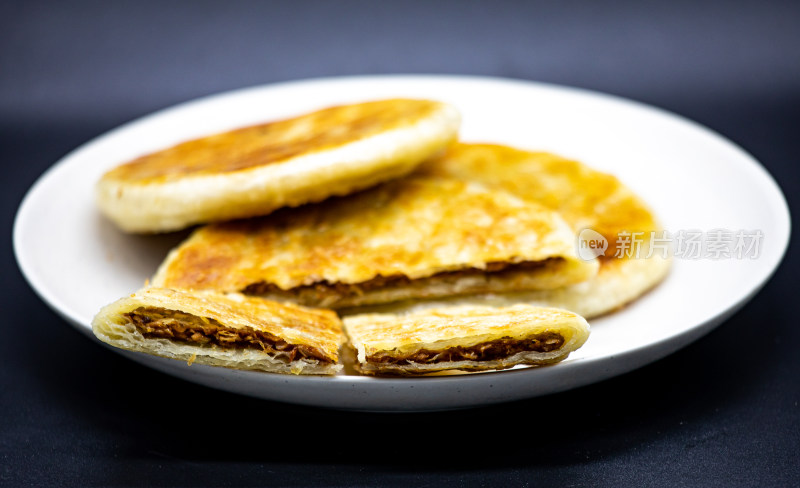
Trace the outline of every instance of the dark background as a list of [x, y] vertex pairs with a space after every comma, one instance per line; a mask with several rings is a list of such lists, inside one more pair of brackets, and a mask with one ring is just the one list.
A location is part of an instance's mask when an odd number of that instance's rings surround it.
[[250, 85], [321, 76], [386, 73], [466, 73], [537, 80], [604, 91], [656, 105], [703, 123], [746, 148], [777, 178], [793, 208], [797, 208], [800, 143], [800, 9], [797, 2], [405, 2], [52, 2], [0, 2], [0, 136], [2, 248], [0, 366], [0, 482], [10, 485], [369, 485], [692, 486], [800, 486], [800, 333], [795, 303], [798, 263], [794, 245], [773, 279], [749, 305], [711, 334], [682, 351], [636, 372], [563, 394], [488, 408], [446, 413], [387, 415], [336, 412], [259, 401], [199, 387], [143, 368], [90, 342], [51, 312], [29, 289], [13, 261], [10, 236], [14, 213], [25, 191], [43, 171], [72, 148], [128, 120], [188, 99]]

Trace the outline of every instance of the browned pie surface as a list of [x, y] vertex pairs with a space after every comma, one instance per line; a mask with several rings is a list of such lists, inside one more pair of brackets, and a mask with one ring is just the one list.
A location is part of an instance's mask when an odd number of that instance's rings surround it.
[[442, 104], [426, 100], [392, 99], [342, 106], [337, 106], [289, 119], [246, 127], [185, 142], [164, 150], [143, 156], [108, 172], [103, 178], [125, 181], [145, 183], [155, 181], [161, 182], [187, 175], [217, 174], [244, 170], [280, 162], [303, 154], [315, 152], [343, 145], [393, 129], [412, 124], [434, 112]]
[[647, 232], [658, 229], [654, 216], [645, 203], [615, 177], [592, 169], [579, 162], [544, 152], [530, 152], [506, 146], [489, 144], [457, 144], [441, 157], [424, 164], [418, 171], [423, 174], [445, 177], [454, 177], [468, 181], [473, 181], [508, 191], [521, 198], [534, 201], [558, 212], [577, 231], [590, 227], [610, 241], [607, 253], [613, 254], [616, 241], [620, 232]]
[[485, 270], [494, 263], [522, 263], [556, 258], [569, 261], [570, 267], [558, 276], [559, 280], [581, 281], [595, 269], [574, 255], [574, 239], [567, 225], [552, 211], [504, 192], [488, 191], [481, 186], [455, 180], [404, 178], [352, 196], [291, 210], [284, 210], [263, 218], [212, 225], [199, 229], [170, 255], [153, 281], [159, 286], [243, 292], [250, 285], [270, 283], [283, 290], [317, 284], [364, 283], [379, 277], [405, 277], [414, 280], [444, 272], [471, 269]]

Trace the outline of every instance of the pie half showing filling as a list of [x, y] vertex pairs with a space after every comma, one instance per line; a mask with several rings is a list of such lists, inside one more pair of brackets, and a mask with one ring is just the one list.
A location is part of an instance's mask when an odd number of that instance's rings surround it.
[[160, 287], [244, 293], [304, 305], [341, 309], [410, 300], [515, 291], [555, 289], [584, 281], [597, 274], [597, 260], [584, 261], [575, 252], [575, 234], [558, 214], [538, 204], [526, 202], [502, 190], [489, 190], [479, 185], [454, 180], [406, 177], [351, 196], [279, 212], [262, 218], [203, 226], [171, 252], [152, 280]]
[[578, 315], [564, 310], [523, 305], [517, 305], [505, 308], [466, 306], [435, 309], [403, 315], [383, 314], [367, 314], [350, 316], [344, 319], [345, 330], [356, 353], [357, 361], [356, 368], [366, 374], [419, 374], [447, 370], [477, 371], [509, 368], [519, 365], [545, 365], [562, 361], [573, 351], [581, 347], [588, 337], [589, 327], [585, 320]]
[[333, 374], [342, 368], [338, 363], [338, 348], [343, 336], [340, 321], [333, 312], [274, 302], [259, 298], [239, 295], [181, 291], [165, 289], [149, 288], [120, 300], [102, 309], [93, 322], [93, 331], [98, 338], [115, 347], [203, 364], [274, 372], [316, 374]]

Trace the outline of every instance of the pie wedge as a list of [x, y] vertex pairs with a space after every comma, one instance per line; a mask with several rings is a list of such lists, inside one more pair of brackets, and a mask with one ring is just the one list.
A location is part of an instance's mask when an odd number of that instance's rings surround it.
[[115, 347], [195, 363], [239, 369], [301, 374], [334, 374], [342, 368], [338, 363], [338, 349], [343, 339], [341, 322], [333, 311], [313, 309], [235, 294], [223, 294], [181, 291], [161, 288], [146, 288], [104, 307], [92, 321], [93, 332], [98, 339]]
[[589, 334], [589, 324], [579, 315], [560, 309], [535, 307], [527, 305], [517, 305], [505, 308], [467, 306], [432, 309], [421, 312], [401, 315], [387, 314], [367, 314], [350, 316], [343, 319], [346, 332], [357, 357], [356, 369], [365, 374], [421, 374], [447, 370], [459, 370], [474, 371], [504, 369], [519, 365], [544, 365], [559, 362], [584, 344]]

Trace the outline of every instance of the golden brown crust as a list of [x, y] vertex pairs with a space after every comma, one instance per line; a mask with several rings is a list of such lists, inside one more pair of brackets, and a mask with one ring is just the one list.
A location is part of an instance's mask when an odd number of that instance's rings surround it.
[[650, 244], [647, 238], [641, 242], [640, 257], [615, 258], [616, 239], [620, 231], [644, 232], [643, 238], [649, 237], [649, 231], [660, 231], [661, 227], [647, 205], [614, 177], [594, 170], [579, 163], [548, 153], [527, 151], [499, 145], [462, 143], [455, 146], [443, 156], [424, 163], [414, 174], [418, 176], [479, 182], [490, 187], [512, 192], [521, 198], [539, 203], [560, 212], [575, 231], [588, 227], [599, 230], [610, 242], [604, 259], [600, 259], [600, 271], [588, 280], [561, 288], [448, 298], [417, 303], [412, 301], [342, 310], [344, 314], [365, 313], [400, 313], [468, 303], [498, 306], [522, 303], [568, 309], [590, 319], [612, 311], [635, 299], [664, 279], [670, 267], [670, 260], [656, 253], [648, 259]]
[[452, 107], [442, 103], [424, 100], [393, 99], [334, 107], [286, 120], [243, 128], [186, 142], [139, 158], [107, 172], [96, 185], [96, 198], [99, 208], [122, 229], [129, 232], [160, 232], [181, 229], [193, 224], [265, 215], [279, 208], [319, 201], [334, 195], [345, 195], [409, 173], [422, 161], [439, 153], [455, 140], [460, 122], [458, 112]]
[[613, 256], [619, 232], [646, 232], [659, 229], [654, 216], [646, 204], [615, 177], [592, 169], [578, 162], [545, 152], [530, 152], [506, 146], [490, 144], [469, 144], [461, 143], [453, 146], [443, 155], [425, 163], [416, 171], [421, 174], [472, 181], [508, 191], [521, 198], [536, 202], [560, 213], [576, 232], [590, 227], [610, 241], [606, 256]]
[[335, 106], [293, 118], [250, 126], [185, 142], [164, 150], [142, 156], [107, 172], [104, 178], [141, 183], [161, 182], [180, 178], [186, 175], [215, 174], [246, 170], [287, 160], [302, 154], [312, 153], [340, 146], [400, 127], [413, 124], [430, 115], [442, 105], [438, 102], [424, 100], [390, 99], [351, 105]]
[[[103, 308], [93, 320], [93, 331], [98, 338], [114, 346], [163, 356], [235, 368], [287, 372], [333, 372], [338, 359], [338, 349], [343, 337], [341, 324], [335, 313], [329, 310], [313, 309], [235, 294], [223, 294], [159, 288], [146, 288]], [[298, 349], [310, 354], [300, 354], [301, 360], [295, 360], [295, 354], [281, 362], [271, 347], [240, 347], [219, 337], [221, 331], [224, 336], [241, 338], [250, 342], [260, 339], [290, 346], [288, 352]], [[185, 334], [185, 328], [192, 329], [210, 340]], [[173, 329], [169, 334], [163, 330]]]
[[344, 325], [352, 346], [356, 351], [359, 368], [367, 374], [386, 373], [394, 374], [423, 373], [451, 369], [471, 370], [502, 369], [521, 364], [548, 364], [562, 360], [571, 352], [583, 345], [588, 337], [589, 329], [585, 320], [576, 314], [563, 310], [522, 305], [503, 308], [473, 306], [447, 307], [406, 314], [364, 314], [344, 318]]
[[438, 178], [432, 179], [416, 177], [398, 180], [350, 197], [292, 210], [285, 210], [263, 218], [207, 226], [197, 230], [190, 238], [171, 253], [154, 278], [157, 286], [240, 292], [255, 284], [269, 283], [287, 291], [322, 283], [356, 285], [382, 277], [404, 277], [407, 286], [396, 288], [361, 289], [359, 295], [348, 294], [333, 302], [321, 300], [324, 306], [339, 307], [427, 296], [446, 296], [470, 292], [469, 278], [443, 280], [420, 287], [413, 282], [442, 273], [471, 269], [483, 270], [495, 263], [525, 263], [547, 261], [547, 265], [514, 273], [485, 273], [493, 279], [478, 278], [486, 293], [506, 286], [524, 289], [553, 288], [585, 280], [596, 273], [597, 263], [580, 261], [575, 254], [573, 233], [554, 212], [501, 191], [488, 191], [480, 185]]

